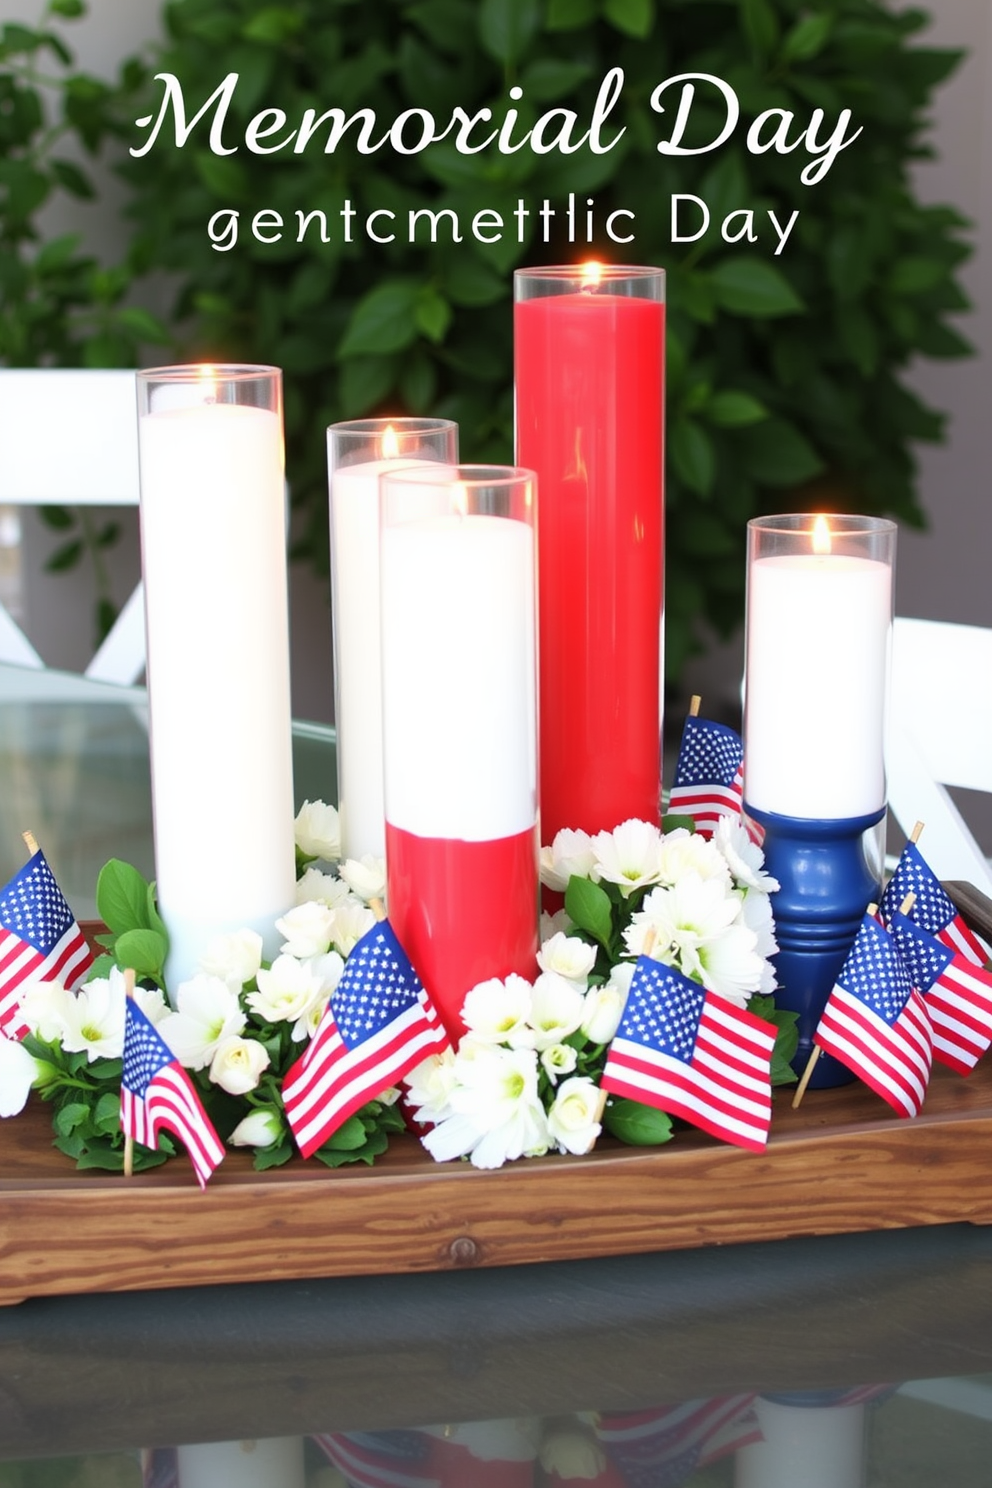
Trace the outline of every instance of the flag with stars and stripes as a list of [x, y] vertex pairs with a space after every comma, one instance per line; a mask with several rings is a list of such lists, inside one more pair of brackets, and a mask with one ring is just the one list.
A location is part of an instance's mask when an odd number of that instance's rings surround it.
[[675, 969], [642, 955], [637, 962], [621, 1023], [609, 1049], [600, 1086], [608, 1092], [642, 1102], [678, 1116], [721, 1139], [756, 1151], [766, 1146], [771, 1116], [771, 1058], [776, 1036], [776, 1027], [710, 992]]
[[992, 954], [988, 945], [967, 926], [950, 898], [914, 843], [908, 842], [881, 899], [880, 909], [884, 922], [888, 923], [911, 892], [914, 896], [914, 902], [908, 916], [925, 931], [953, 951], [962, 955], [977, 966], [985, 966]]
[[722, 816], [741, 818], [743, 795], [743, 745], [740, 735], [728, 726], [689, 714], [686, 718], [669, 803], [669, 812], [691, 816], [700, 835], [711, 838]]
[[311, 1439], [345, 1478], [350, 1488], [441, 1488], [437, 1477], [429, 1468], [431, 1441], [423, 1432], [415, 1430], [385, 1430], [383, 1431], [315, 1434]]
[[843, 1062], [903, 1117], [916, 1116], [923, 1105], [932, 1063], [933, 1034], [930, 1016], [922, 995], [914, 987], [912, 977], [889, 932], [866, 913], [814, 1034], [814, 1043]]
[[391, 1086], [423, 1060], [450, 1047], [448, 1036], [420, 981], [390, 925], [385, 920], [372, 927], [354, 946], [312, 1041], [284, 1078], [282, 1092], [287, 1117], [303, 1157], [309, 1157], [361, 1106]]
[[30, 980], [56, 981], [73, 991], [94, 962], [94, 955], [83, 935], [40, 849], [0, 892], [0, 1029], [10, 1038], [21, 1039], [29, 1029], [20, 1014], [20, 998]]
[[616, 1464], [627, 1487], [673, 1488], [691, 1474], [746, 1445], [762, 1439], [754, 1409], [754, 1395], [749, 1393], [723, 1397], [704, 1398], [632, 1413], [601, 1415], [596, 1428], [597, 1436], [612, 1463]]
[[915, 987], [923, 994], [933, 1027], [934, 1058], [962, 1074], [969, 1074], [992, 1043], [992, 974], [940, 942], [897, 910], [892, 916], [889, 927], [900, 955], [908, 968]]
[[137, 1142], [155, 1150], [161, 1127], [169, 1130], [184, 1143], [202, 1190], [224, 1155], [224, 1148], [187, 1073], [151, 1022], [129, 996], [126, 1001], [126, 1013], [121, 1095], [121, 1124], [123, 1131]]

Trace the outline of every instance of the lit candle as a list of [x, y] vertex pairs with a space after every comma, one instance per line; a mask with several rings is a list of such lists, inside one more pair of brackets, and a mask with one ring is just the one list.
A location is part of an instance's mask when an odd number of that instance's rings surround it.
[[278, 948], [273, 921], [295, 902], [295, 877], [282, 418], [279, 370], [253, 367], [173, 368], [138, 373], [142, 559], [145, 589], [156, 877], [159, 905], [171, 938], [166, 978], [172, 991], [195, 972], [201, 952], [212, 935], [246, 926], [261, 932], [269, 955]]
[[880, 811], [885, 801], [883, 742], [887, 663], [892, 610], [892, 565], [895, 525], [878, 519], [840, 516], [814, 518], [804, 515], [762, 518], [749, 524], [745, 740], [745, 800], [757, 810], [787, 817], [824, 820], [859, 818]]
[[576, 265], [515, 272], [515, 370], [517, 462], [537, 473], [539, 493], [540, 715], [540, 780], [543, 839], [549, 843], [561, 827], [608, 831], [630, 816], [657, 822], [660, 808], [660, 743], [662, 708], [663, 527], [664, 273], [661, 269]]
[[449, 420], [403, 418], [354, 421], [329, 426], [328, 441], [338, 794], [343, 857], [384, 856], [385, 850], [383, 791], [379, 589], [379, 476], [418, 459], [450, 464], [457, 462], [457, 426]]
[[538, 884], [533, 476], [525, 471], [456, 466], [443, 484], [434, 471], [413, 466], [382, 479], [381, 579], [385, 789], [389, 912], [394, 928], [453, 1036], [463, 1031], [460, 1013], [464, 996], [476, 983], [513, 972], [532, 977], [537, 949]]

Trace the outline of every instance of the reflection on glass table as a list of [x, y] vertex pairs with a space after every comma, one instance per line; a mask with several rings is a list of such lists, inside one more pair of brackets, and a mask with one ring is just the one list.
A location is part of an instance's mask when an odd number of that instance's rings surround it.
[[[78, 919], [95, 917], [95, 883], [100, 867], [112, 855], [133, 863], [146, 877], [154, 877], [146, 691], [96, 683], [76, 675], [0, 665], [0, 882], [6, 882], [25, 862], [21, 833], [30, 829], [41, 845]], [[296, 807], [306, 799], [336, 799], [335, 738], [333, 728], [298, 722], [292, 727]], [[223, 858], [223, 822], [204, 823], [205, 849]], [[249, 722], [232, 721], [232, 728], [251, 726]]]

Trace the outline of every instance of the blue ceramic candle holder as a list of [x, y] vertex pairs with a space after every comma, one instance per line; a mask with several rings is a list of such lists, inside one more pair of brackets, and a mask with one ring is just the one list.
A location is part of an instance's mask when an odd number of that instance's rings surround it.
[[[801, 1077], [812, 1051], [815, 1030], [869, 903], [880, 898], [881, 874], [869, 859], [870, 832], [884, 819], [885, 808], [866, 816], [834, 820], [793, 818], [755, 809], [745, 803], [745, 812], [764, 829], [765, 868], [782, 886], [772, 897], [776, 937], [780, 950], [774, 959], [778, 984], [775, 1003], [799, 1014], [799, 1046], [792, 1066]], [[810, 1080], [810, 1088], [824, 1088], [849, 1083], [856, 1077], [835, 1057], [822, 1052]]]

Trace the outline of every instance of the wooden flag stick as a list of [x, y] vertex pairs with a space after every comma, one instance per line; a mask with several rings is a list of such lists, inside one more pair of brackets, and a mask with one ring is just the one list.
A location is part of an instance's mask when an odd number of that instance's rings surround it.
[[696, 694], [691, 697], [689, 709], [689, 715], [693, 717], [698, 717], [701, 705], [701, 695]]
[[368, 906], [372, 911], [377, 921], [382, 922], [386, 917], [386, 912], [384, 902], [378, 897], [374, 897], [368, 901]]
[[[793, 1109], [798, 1109], [807, 1089], [809, 1081], [821, 1052], [820, 1045], [815, 1045], [803, 1073], [791, 1104]], [[873, 917], [877, 911], [878, 907], [877, 903], [870, 903], [865, 912], [869, 917]], [[912, 899], [911, 894], [908, 898]]]
[[909, 915], [915, 903], [916, 896], [914, 892], [908, 892], [900, 905], [899, 912], [903, 915]]
[[915, 825], [911, 835], [910, 840], [914, 845], [918, 844], [919, 839], [924, 829], [924, 823], [918, 820]]
[[26, 830], [22, 834], [23, 839], [32, 858], [39, 850], [38, 844], [33, 834], [30, 830]]
[[[134, 1138], [132, 1132], [128, 1131], [125, 1136], [124, 1163], [123, 1171], [126, 1178], [133, 1177]], [[135, 982], [135, 974], [133, 968], [126, 968], [124, 972], [125, 990], [127, 999], [133, 998]]]

